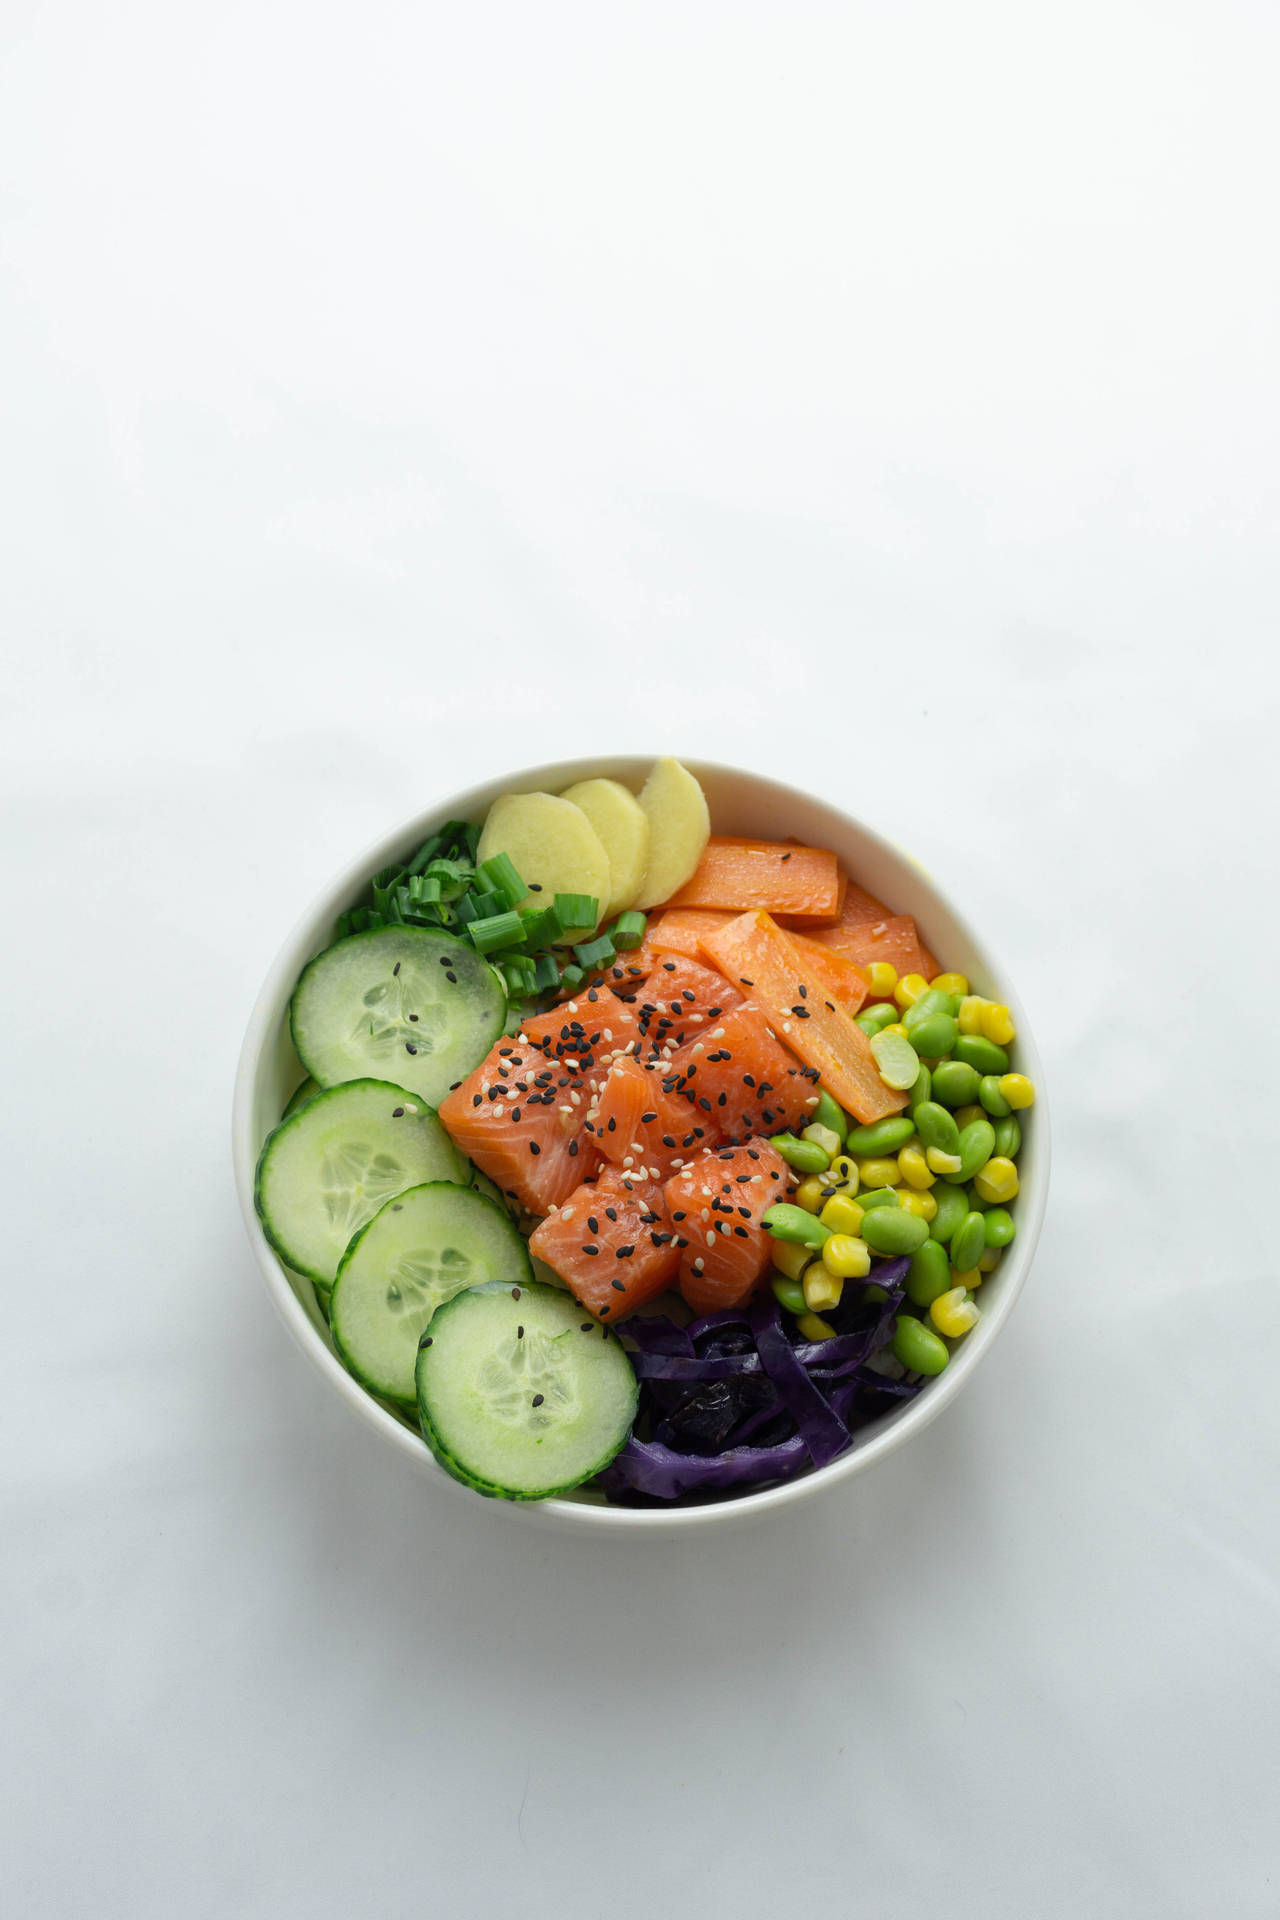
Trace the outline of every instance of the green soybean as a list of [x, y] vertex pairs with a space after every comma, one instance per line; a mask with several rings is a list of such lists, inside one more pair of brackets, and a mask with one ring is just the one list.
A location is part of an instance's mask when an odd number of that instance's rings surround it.
[[968, 1182], [983, 1167], [993, 1154], [995, 1145], [995, 1131], [989, 1120], [976, 1119], [960, 1131], [959, 1150], [961, 1165], [956, 1176], [958, 1182]]
[[830, 1231], [817, 1217], [798, 1205], [779, 1201], [764, 1214], [763, 1223], [767, 1231], [777, 1239], [810, 1247], [821, 1247], [830, 1236]]
[[830, 1168], [831, 1157], [822, 1146], [815, 1142], [798, 1138], [789, 1133], [772, 1136], [771, 1143], [788, 1164], [801, 1173], [814, 1174], [826, 1172]]
[[993, 1073], [982, 1076], [977, 1082], [977, 1098], [986, 1111], [994, 1118], [1005, 1118], [1011, 1110], [1000, 1089], [999, 1076]]
[[965, 1189], [950, 1182], [939, 1180], [931, 1189], [937, 1209], [930, 1227], [932, 1237], [943, 1244], [949, 1242], [958, 1226], [970, 1209], [969, 1197]]
[[1005, 1049], [981, 1035], [960, 1034], [955, 1041], [952, 1050], [956, 1058], [970, 1064], [982, 1075], [1001, 1075], [1009, 1070], [1009, 1056]]
[[908, 1092], [908, 1107], [913, 1116], [916, 1108], [932, 1098], [932, 1077], [929, 1068], [921, 1063], [916, 1080]]
[[917, 1307], [926, 1308], [951, 1287], [950, 1266], [946, 1248], [937, 1240], [930, 1238], [913, 1253], [905, 1284], [906, 1295]]
[[772, 1292], [785, 1311], [797, 1315], [805, 1313], [807, 1309], [802, 1284], [775, 1271], [771, 1279]]
[[932, 1083], [932, 1097], [938, 1103], [948, 1108], [953, 1109], [972, 1103], [977, 1096], [980, 1083], [976, 1070], [966, 1062], [951, 1059], [940, 1062], [933, 1072]]
[[987, 1248], [1004, 1248], [1013, 1241], [1016, 1231], [1016, 1225], [1009, 1211], [1000, 1207], [992, 1207], [984, 1215], [985, 1240]]
[[881, 1158], [896, 1153], [915, 1133], [914, 1121], [904, 1116], [891, 1116], [867, 1125], [855, 1128], [847, 1135], [846, 1150], [860, 1158]]
[[872, 1037], [885, 1027], [896, 1022], [900, 1011], [895, 1005], [888, 1003], [877, 1003], [867, 1008], [857, 1016], [856, 1022], [868, 1037]]
[[951, 1264], [958, 1272], [967, 1273], [975, 1267], [986, 1246], [984, 1214], [974, 1211], [967, 1213], [952, 1237], [950, 1249]]
[[936, 1375], [944, 1370], [949, 1360], [949, 1352], [942, 1340], [919, 1320], [910, 1315], [898, 1315], [890, 1348], [895, 1357], [910, 1371], [927, 1375]]
[[910, 1036], [915, 1028], [934, 1014], [941, 1013], [949, 1015], [952, 1011], [951, 996], [939, 989], [928, 989], [907, 1010], [902, 1021]]
[[968, 1210], [984, 1213], [988, 1210], [992, 1203], [983, 1198], [978, 1190], [975, 1182], [971, 1182], [964, 1190], [967, 1200]]
[[995, 1154], [1012, 1160], [1016, 1158], [1022, 1143], [1021, 1127], [1016, 1117], [1012, 1115], [997, 1120], [994, 1130], [995, 1134]]
[[886, 1207], [899, 1207], [900, 1203], [896, 1192], [893, 1188], [884, 1187], [857, 1193], [855, 1204], [863, 1209], [864, 1214], [871, 1210]]
[[959, 1129], [953, 1116], [946, 1108], [933, 1101], [925, 1101], [913, 1110], [913, 1119], [915, 1128], [926, 1148], [931, 1147], [952, 1155], [959, 1154]]
[[825, 1089], [820, 1089], [818, 1104], [812, 1115], [812, 1122], [826, 1127], [838, 1135], [839, 1139], [843, 1144], [847, 1134], [849, 1123], [844, 1111]]
[[921, 1021], [910, 1033], [911, 1042], [920, 1056], [925, 1059], [938, 1059], [949, 1054], [957, 1044], [958, 1034], [957, 1022], [950, 1014], [936, 1013]]
[[860, 1230], [861, 1237], [872, 1250], [879, 1253], [898, 1256], [914, 1253], [929, 1236], [928, 1224], [921, 1217], [897, 1207], [893, 1208], [880, 1207], [865, 1215]]

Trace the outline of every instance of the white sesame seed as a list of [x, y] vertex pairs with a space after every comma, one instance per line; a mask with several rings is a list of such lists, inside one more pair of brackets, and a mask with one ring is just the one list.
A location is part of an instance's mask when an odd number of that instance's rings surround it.
[[568, 1105], [562, 1105], [557, 1109], [560, 1113], [572, 1116], [574, 1110], [572, 1106]]
[[704, 1265], [704, 1261], [702, 1256], [697, 1256], [692, 1263], [693, 1269], [698, 1272], [702, 1272]]
[[709, 1233], [706, 1237], [706, 1244], [708, 1248], [713, 1248], [715, 1244], [715, 1238], [714, 1233]]
[[607, 1028], [603, 1030], [603, 1037], [605, 1041], [612, 1042], [613, 1038], [612, 1031]]
[[571, 1104], [576, 1107], [581, 1104], [581, 1094], [575, 1089], [569, 1090], [569, 1097]]
[[725, 1030], [722, 1026], [714, 1029], [710, 1037], [714, 1039], [719, 1039], [724, 1036]]
[[624, 1157], [622, 1164], [625, 1169], [631, 1169], [633, 1165], [633, 1156], [629, 1155]]
[[788, 1034], [791, 1032], [791, 1022], [785, 1022], [781, 1024], [783, 1033]]

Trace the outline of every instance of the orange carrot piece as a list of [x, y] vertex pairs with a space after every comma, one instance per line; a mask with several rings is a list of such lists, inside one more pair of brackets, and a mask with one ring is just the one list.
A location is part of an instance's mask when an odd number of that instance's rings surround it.
[[910, 915], [888, 917], [879, 921], [819, 930], [811, 934], [814, 941], [865, 968], [877, 961], [886, 961], [894, 966], [900, 976], [917, 972], [927, 979], [933, 978], [940, 968], [928, 949], [920, 942], [914, 920]]
[[641, 963], [650, 966], [657, 953], [678, 953], [693, 959], [702, 959], [697, 939], [701, 933], [717, 930], [735, 916], [731, 911], [673, 909], [651, 917], [639, 952]]
[[824, 984], [829, 997], [851, 1017], [857, 1014], [869, 992], [869, 981], [863, 969], [854, 962], [797, 931], [788, 931], [788, 937], [802, 959]]
[[766, 910], [743, 913], [725, 927], [702, 937], [703, 950], [732, 983], [742, 986], [768, 1017], [777, 1038], [818, 1074], [834, 1098], [864, 1125], [903, 1110], [907, 1096], [886, 1086], [881, 1079], [866, 1036], [847, 1012], [829, 1009], [823, 983], [800, 950]]
[[669, 908], [727, 909], [737, 914], [756, 907], [785, 914], [796, 920], [831, 920], [838, 911], [839, 875], [835, 852], [825, 849], [712, 836], [691, 879], [667, 904]]

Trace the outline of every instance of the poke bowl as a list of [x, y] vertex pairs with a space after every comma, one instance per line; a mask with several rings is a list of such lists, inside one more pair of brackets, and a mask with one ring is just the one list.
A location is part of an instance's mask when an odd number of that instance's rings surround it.
[[675, 1531], [754, 1519], [847, 1481], [907, 1442], [955, 1399], [1007, 1321], [1032, 1263], [1048, 1195], [1049, 1139], [1040, 1057], [1012, 983], [932, 877], [893, 842], [826, 799], [732, 766], [614, 756], [520, 769], [436, 801], [349, 865], [302, 916], [272, 965], [249, 1020], [235, 1080], [232, 1159], [245, 1226], [273, 1304], [320, 1377], [389, 1445], [439, 1484], [542, 1522], [588, 1530]]

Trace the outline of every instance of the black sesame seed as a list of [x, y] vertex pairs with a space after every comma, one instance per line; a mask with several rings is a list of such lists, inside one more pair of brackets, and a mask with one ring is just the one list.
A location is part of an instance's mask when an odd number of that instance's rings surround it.
[[536, 1157], [540, 1154], [540, 1147], [538, 1143], [530, 1141], [529, 1146], [531, 1154]]
[[595, 1257], [599, 1252], [598, 1246], [584, 1245], [581, 1250], [585, 1255]]
[[595, 1322], [588, 1321], [580, 1324], [580, 1330], [586, 1333], [593, 1332]]
[[445, 978], [454, 984], [457, 984], [457, 975], [451, 970], [447, 970]]
[[521, 1116], [521, 1108], [517, 1105], [513, 1107], [511, 1117], [513, 1123], [518, 1123]]
[[516, 1334], [517, 1339], [522, 1339], [524, 1336], [524, 1329], [523, 1325], [517, 1325]]
[[401, 964], [398, 960], [393, 969], [393, 975], [399, 975]]
[[616, 1249], [615, 1257], [619, 1259], [629, 1258], [633, 1255], [635, 1250], [634, 1245], [628, 1245]]
[[618, 1216], [615, 1208], [610, 1207], [605, 1210], [607, 1218], [616, 1223]]
[[578, 1152], [578, 1143], [575, 1139], [568, 1143], [568, 1153], [569, 1157], [576, 1157]]
[[393, 1110], [393, 1117], [402, 1117], [405, 1110], [402, 1106]]
[[789, 861], [792, 856], [789, 851], [781, 856], [781, 864]]
[[670, 961], [662, 963], [663, 970], [670, 971], [677, 971], [677, 963]]
[[531, 1405], [536, 1408], [544, 1403], [544, 1394], [538, 1393], [533, 1396]]
[[412, 1043], [405, 1042], [405, 1048], [406, 1052], [411, 1055], [416, 1055], [417, 1049]]
[[620, 1280], [615, 1279], [611, 1284], [613, 1289], [621, 1293], [625, 1293], [626, 1289], [625, 1284]]
[[420, 1348], [429, 1348], [433, 1343], [433, 1336], [428, 1335], [424, 1335], [420, 1342]]

